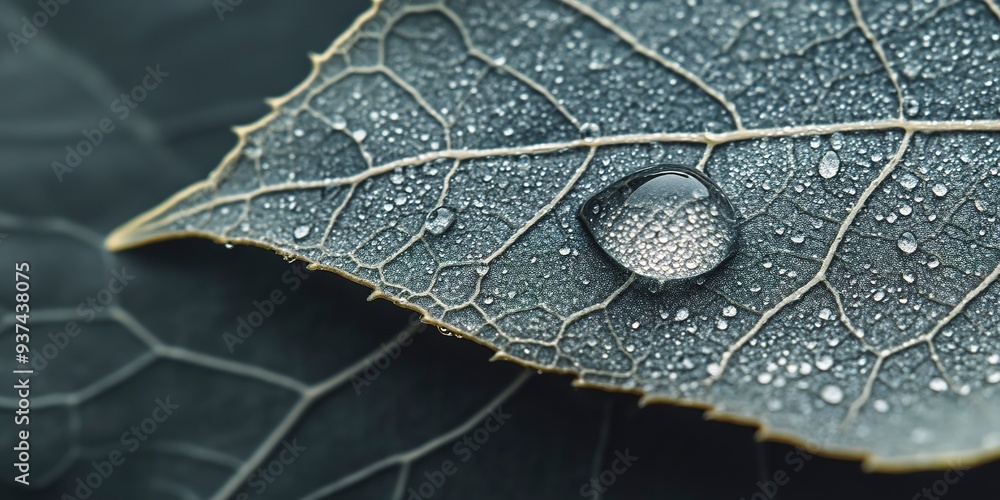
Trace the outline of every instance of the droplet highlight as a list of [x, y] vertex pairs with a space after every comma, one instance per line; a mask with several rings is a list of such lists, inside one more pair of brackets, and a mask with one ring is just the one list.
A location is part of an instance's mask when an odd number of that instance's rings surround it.
[[840, 159], [838, 154], [833, 151], [828, 151], [821, 159], [819, 163], [818, 170], [820, 176], [827, 179], [835, 177], [839, 171], [840, 167]]
[[909, 232], [902, 233], [897, 241], [897, 247], [902, 251], [907, 254], [911, 254], [916, 251], [918, 247], [918, 243], [916, 238], [913, 233]]
[[293, 230], [293, 235], [295, 239], [300, 240], [306, 238], [309, 234], [312, 228], [308, 225], [300, 225]]
[[735, 252], [739, 231], [736, 212], [720, 188], [700, 172], [681, 166], [663, 165], [640, 171], [621, 179], [593, 196], [584, 204], [579, 213], [584, 225], [600, 247], [616, 262], [636, 274], [662, 282], [693, 278], [712, 271]]
[[436, 235], [440, 235], [447, 231], [453, 224], [455, 220], [455, 212], [447, 207], [440, 207], [431, 211], [428, 215], [425, 222], [425, 229], [430, 233]]
[[591, 142], [595, 140], [599, 137], [601, 132], [600, 127], [597, 123], [587, 122], [582, 124], [580, 128], [583, 139], [587, 142]]
[[821, 390], [820, 396], [827, 404], [838, 404], [843, 401], [844, 394], [841, 388], [835, 385], [826, 385]]

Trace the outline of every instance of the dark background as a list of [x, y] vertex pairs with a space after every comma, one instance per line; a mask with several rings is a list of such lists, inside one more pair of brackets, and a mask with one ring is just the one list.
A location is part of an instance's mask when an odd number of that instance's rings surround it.
[[[32, 413], [32, 490], [12, 483], [13, 467], [3, 465], [0, 499], [54, 499], [73, 492], [77, 478], [92, 472], [91, 463], [122, 447], [118, 435], [149, 415], [155, 398], [169, 396], [182, 407], [96, 489], [90, 499], [193, 499], [213, 496], [296, 404], [296, 394], [230, 369], [262, 368], [312, 385], [349, 368], [409, 324], [411, 313], [383, 301], [365, 302], [367, 289], [329, 273], [313, 273], [300, 290], [290, 291], [281, 279], [291, 265], [269, 252], [252, 248], [232, 248], [198, 240], [172, 241], [111, 256], [98, 247], [104, 233], [207, 174], [236, 142], [228, 127], [253, 121], [269, 111], [262, 98], [284, 94], [310, 71], [306, 52], [322, 52], [368, 5], [363, 1], [244, 1], [220, 20], [211, 0], [144, 2], [71, 0], [16, 55], [8, 42], [0, 54], [0, 266], [27, 259], [32, 263], [33, 346], [39, 347], [71, 320], [83, 324], [83, 332], [33, 380], [33, 403], [50, 398]], [[943, 472], [891, 475], [862, 473], [858, 463], [815, 457], [796, 473], [786, 461], [792, 446], [754, 442], [752, 428], [703, 420], [701, 411], [657, 405], [640, 409], [634, 396], [571, 388], [569, 376], [534, 375], [501, 406], [511, 417], [432, 498], [580, 498], [580, 487], [627, 449], [638, 461], [617, 478], [601, 498], [749, 498], [760, 491], [757, 482], [787, 471], [790, 482], [776, 490], [776, 498], [918, 498], [922, 489], [943, 478]], [[296, 439], [308, 449], [260, 494], [246, 486], [251, 498], [300, 498], [388, 456], [417, 447], [468, 422], [519, 375], [521, 368], [506, 362], [489, 363], [489, 349], [426, 329], [358, 396], [349, 382], [315, 398], [281, 437]], [[290, 297], [231, 355], [221, 337], [275, 288]], [[137, 277], [115, 299], [117, 314], [88, 322], [74, 309], [123, 269]], [[50, 165], [106, 116], [116, 128], [60, 183]], [[1000, 463], [968, 470], [943, 498], [996, 498]], [[149, 64], [170, 73], [127, 119], [119, 120], [109, 108], [116, 96], [140, 82]], [[401, 469], [393, 464], [329, 498], [392, 498]], [[450, 439], [441, 447], [413, 457], [403, 490], [420, 485], [445, 459], [455, 459]], [[0, 1], [0, 22], [4, 33], [21, 30], [21, 17], [40, 11], [36, 1]], [[10, 417], [0, 418], [0, 444], [9, 451], [15, 431]], [[2, 330], [2, 371], [9, 374], [12, 328]], [[140, 341], [145, 330], [167, 346], [155, 352]], [[0, 293], [4, 312], [11, 309], [10, 293]], [[5, 450], [2, 463], [9, 464], [14, 456]]]

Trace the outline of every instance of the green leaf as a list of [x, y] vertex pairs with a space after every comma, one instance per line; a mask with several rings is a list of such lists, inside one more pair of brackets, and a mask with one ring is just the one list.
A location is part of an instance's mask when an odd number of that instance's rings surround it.
[[[439, 4], [383, 2], [318, 57], [313, 74], [290, 94], [272, 102], [274, 113], [239, 131], [240, 143], [207, 180], [193, 185], [113, 233], [106, 244], [115, 250], [187, 234], [263, 246], [369, 285], [382, 295], [529, 367], [575, 374], [582, 385], [641, 393], [645, 400], [711, 407], [713, 417], [760, 423], [766, 437], [816, 443], [829, 454], [866, 457], [867, 466], [884, 469], [944, 467], [951, 458], [970, 464], [997, 455], [1000, 445], [1000, 340], [996, 305], [1000, 300], [999, 96], [994, 86], [1000, 26], [993, 3], [897, 4], [893, 2], [768, 3], [755, 10], [725, 2], [691, 5], [541, 2], [526, 6], [480, 1]], [[741, 217], [740, 251], [720, 269], [697, 282], [656, 291], [617, 266], [586, 234], [575, 214], [588, 197], [624, 176], [660, 162], [699, 167], [722, 188]]]

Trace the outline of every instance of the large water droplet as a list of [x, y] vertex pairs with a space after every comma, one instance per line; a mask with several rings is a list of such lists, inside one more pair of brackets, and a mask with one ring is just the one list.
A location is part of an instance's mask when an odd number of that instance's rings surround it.
[[619, 264], [641, 276], [662, 282], [696, 277], [713, 270], [735, 252], [739, 226], [733, 207], [717, 185], [701, 173], [684, 167], [664, 165], [643, 170], [619, 180], [589, 199], [579, 212], [585, 226], [602, 249]]
[[818, 169], [820, 176], [827, 179], [835, 177], [839, 171], [840, 165], [840, 159], [837, 153], [833, 151], [829, 151], [821, 158]]
[[918, 243], [914, 234], [909, 232], [902, 233], [897, 241], [897, 245], [900, 250], [907, 254], [911, 254], [916, 251], [918, 247]]
[[442, 234], [449, 229], [455, 220], [455, 212], [446, 207], [440, 207], [433, 210], [429, 213], [425, 222], [425, 229], [429, 232], [436, 235]]

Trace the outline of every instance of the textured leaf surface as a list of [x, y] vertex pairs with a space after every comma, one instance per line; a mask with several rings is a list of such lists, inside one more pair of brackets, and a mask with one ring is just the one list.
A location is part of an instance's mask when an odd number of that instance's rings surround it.
[[[373, 11], [316, 60], [317, 70], [302, 86], [274, 103], [276, 112], [241, 132], [242, 142], [207, 181], [194, 185], [110, 236], [109, 245], [119, 248], [186, 234], [266, 246], [372, 285], [381, 294], [529, 366], [575, 373], [583, 384], [640, 392], [647, 398], [713, 406], [715, 416], [762, 422], [768, 435], [819, 442], [830, 453], [868, 454], [875, 467], [940, 466], [945, 458], [984, 459], [1000, 447], [999, 379], [1000, 234], [997, 230], [1000, 97], [994, 84], [1000, 27], [994, 3], [769, 2], [753, 7], [708, 2], [699, 4], [538, 2], [527, 6], [481, 1], [440, 4], [386, 4]], [[608, 259], [583, 231], [575, 213], [588, 196], [630, 172], [661, 162], [698, 166], [719, 185], [741, 215], [741, 251], [721, 269], [694, 284], [653, 293]], [[453, 211], [456, 219], [440, 234], [425, 229], [428, 216], [439, 206]]]

